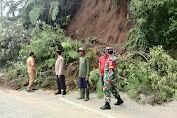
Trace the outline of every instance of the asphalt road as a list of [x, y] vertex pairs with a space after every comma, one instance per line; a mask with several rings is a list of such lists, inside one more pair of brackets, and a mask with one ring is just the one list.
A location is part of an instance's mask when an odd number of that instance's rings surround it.
[[112, 110], [103, 111], [98, 108], [103, 105], [105, 100], [101, 100], [96, 97], [96, 94], [91, 94], [90, 97], [90, 101], [86, 102], [82, 100], [75, 100], [78, 96], [78, 92], [71, 92], [66, 95], [67, 96], [58, 95], [60, 96], [55, 96], [53, 91], [47, 91], [37, 90], [36, 92], [32, 93], [27, 93], [25, 90], [21, 91], [10, 90], [3, 88], [0, 87], [0, 118], [176, 118], [177, 114], [177, 103], [176, 101], [165, 105], [163, 106], [157, 106], [153, 107], [150, 105], [146, 105], [138, 104], [134, 101], [131, 100], [124, 95], [122, 95], [123, 98], [125, 102], [122, 106], [116, 106], [112, 104], [117, 100], [113, 99], [112, 98], [111, 106]]
[[[90, 94], [90, 99], [87, 103], [82, 100], [76, 100], [76, 99], [79, 95], [77, 91], [71, 92], [64, 96], [60, 95], [56, 96], [54, 95], [54, 91], [46, 91], [38, 90], [33, 93], [28, 93], [24, 90], [20, 91], [12, 90], [7, 89], [0, 86], [0, 118], [177, 118], [177, 101], [172, 102], [166, 104], [162, 106], [155, 106], [139, 104], [132, 100], [125, 94], [121, 94], [122, 97], [125, 103], [123, 105], [117, 106], [113, 105], [116, 101], [112, 96], [111, 109], [112, 110], [108, 110], [104, 111], [100, 110], [100, 106], [104, 105], [104, 99], [100, 100], [95, 93]], [[0, 77], [3, 76], [2, 72], [1, 74], [0, 72]]]
[[3, 89], [1, 87], [0, 94], [0, 118], [101, 118], [105, 116], [101, 116], [99, 115], [101, 114], [92, 112], [86, 108], [78, 107], [76, 106], [78, 105], [72, 105], [68, 103], [59, 101], [55, 96], [42, 97], [38, 97], [31, 94], [32, 95], [25, 93], [27, 92], [20, 92], [20, 94], [17, 92], [9, 90]]

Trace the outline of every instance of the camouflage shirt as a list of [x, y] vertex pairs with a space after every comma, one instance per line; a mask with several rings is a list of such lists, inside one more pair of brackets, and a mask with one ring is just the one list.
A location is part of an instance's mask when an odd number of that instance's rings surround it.
[[111, 55], [108, 60], [105, 66], [105, 78], [104, 76], [105, 81], [115, 81], [116, 75], [116, 73], [117, 69], [116, 71], [117, 65], [117, 58], [115, 56]]

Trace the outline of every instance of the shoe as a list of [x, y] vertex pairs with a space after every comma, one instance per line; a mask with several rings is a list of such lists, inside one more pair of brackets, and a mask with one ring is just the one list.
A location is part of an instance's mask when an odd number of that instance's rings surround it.
[[61, 91], [59, 91], [54, 94], [56, 95], [61, 94]]
[[25, 90], [30, 93], [33, 91], [29, 90]]
[[35, 88], [33, 89], [31, 90], [39, 90]]
[[80, 97], [78, 98], [76, 99], [78, 100], [85, 99], [85, 97]]
[[63, 91], [62, 95], [66, 95], [66, 91]]
[[84, 102], [85, 101], [88, 101], [89, 99], [90, 98], [85, 98]]
[[110, 105], [111, 104], [107, 103], [103, 106], [99, 108], [102, 110], [104, 110], [111, 109]]
[[117, 101], [114, 105], [120, 105], [124, 103], [123, 100], [119, 97]]

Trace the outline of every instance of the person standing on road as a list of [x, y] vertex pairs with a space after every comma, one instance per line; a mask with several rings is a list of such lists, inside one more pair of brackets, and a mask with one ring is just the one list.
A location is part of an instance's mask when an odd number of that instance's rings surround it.
[[58, 57], [55, 64], [55, 71], [57, 79], [56, 80], [58, 88], [58, 92], [55, 93], [55, 95], [61, 94], [61, 89], [63, 89], [63, 91], [62, 95], [65, 95], [66, 93], [65, 77], [65, 71], [64, 67], [65, 69], [64, 64], [64, 59], [61, 55], [61, 51], [59, 50], [57, 50], [56, 53], [57, 57]]
[[100, 57], [99, 60], [99, 70], [101, 79], [101, 83], [103, 87], [104, 85], [104, 72], [105, 64], [107, 63], [108, 57], [105, 52], [106, 49], [104, 48], [102, 51], [102, 55], [104, 55]]
[[34, 59], [34, 55], [35, 56], [33, 52], [31, 52], [29, 58], [27, 60], [27, 66], [28, 70], [26, 71], [28, 71], [29, 79], [29, 84], [26, 91], [28, 92], [32, 92], [32, 90], [34, 90], [33, 86], [34, 88], [35, 74], [37, 75], [37, 71], [36, 66]]
[[105, 105], [99, 108], [102, 110], [111, 109], [110, 105], [111, 99], [111, 91], [117, 100], [117, 103], [116, 101], [115, 105], [119, 105], [123, 103], [123, 100], [121, 99], [119, 94], [117, 90], [116, 89], [116, 74], [117, 62], [116, 62], [117, 60], [115, 56], [113, 56], [113, 48], [111, 47], [107, 47], [106, 49], [106, 53], [108, 56], [109, 57], [107, 62], [105, 66], [105, 71], [104, 82], [104, 86], [103, 90], [105, 98]]
[[[88, 101], [89, 99], [89, 79], [88, 81], [89, 77], [90, 70], [89, 67], [89, 60], [87, 56], [85, 56], [85, 52], [84, 48], [79, 48], [78, 53], [79, 51], [80, 56], [79, 63], [79, 75], [78, 82], [78, 86], [80, 89], [80, 97], [77, 99], [84, 99], [85, 97], [85, 101]], [[86, 99], [85, 96], [85, 92], [86, 94]]]

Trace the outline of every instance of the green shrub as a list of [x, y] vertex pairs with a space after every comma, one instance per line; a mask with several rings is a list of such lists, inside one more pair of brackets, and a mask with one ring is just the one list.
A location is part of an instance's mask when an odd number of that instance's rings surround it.
[[61, 44], [64, 50], [64, 54], [63, 54], [67, 63], [70, 63], [74, 61], [79, 58], [79, 55], [77, 51], [78, 51], [78, 50], [82, 45], [83, 44], [79, 41], [73, 41], [69, 39], [68, 39], [63, 42]]
[[119, 63], [118, 66], [118, 79], [119, 77], [118, 85], [119, 89], [125, 92], [127, 92], [130, 97], [134, 99], [138, 99], [140, 98], [140, 94], [145, 94], [143, 95], [151, 96], [152, 102], [153, 103], [162, 104], [163, 102], [167, 102], [173, 100], [171, 99], [175, 99], [177, 87], [177, 81], [176, 77], [177, 73], [177, 61], [173, 59], [163, 50], [162, 46], [158, 46], [150, 49], [150, 53], [138, 52], [136, 52], [130, 53], [123, 63]]
[[134, 24], [135, 24], [134, 28], [130, 30], [129, 40], [128, 40], [127, 44], [129, 48], [139, 50], [143, 50], [149, 48], [153, 46], [162, 45], [164, 48], [169, 47], [176, 47], [177, 43], [177, 35], [176, 37], [177, 31], [177, 13], [176, 15], [177, 9], [177, 1], [175, 0], [159, 0], [161, 1], [153, 0], [131, 0], [131, 2], [130, 11], [132, 15], [131, 18]]
[[23, 44], [29, 41], [27, 41], [28, 35], [28, 31], [24, 29], [22, 24], [18, 21], [14, 22], [15, 21], [2, 20], [1, 24], [0, 25], [0, 53], [1, 51], [0, 56], [0, 65], [1, 69], [4, 65], [6, 65], [8, 61], [16, 61], [18, 57], [19, 49], [20, 51], [21, 45], [19, 44]]
[[32, 50], [34, 52], [36, 57], [35, 59], [39, 69], [41, 70], [43, 67], [47, 67], [51, 68], [54, 64], [56, 60], [56, 50], [63, 50], [62, 55], [64, 56], [66, 63], [68, 62], [72, 62], [79, 57], [79, 56], [76, 50], [82, 45], [81, 42], [79, 42], [71, 41], [71, 39], [65, 36], [65, 32], [62, 29], [61, 30], [57, 24], [56, 27], [53, 27], [44, 23], [40, 23], [40, 21], [33, 30], [31, 34], [31, 35], [33, 39], [31, 41], [30, 39], [30, 44], [22, 44], [20, 52], [21, 55], [27, 57]]
[[89, 53], [88, 51], [86, 55], [88, 56], [90, 64], [90, 70], [93, 70], [96, 64], [97, 66], [98, 62], [97, 63], [98, 59], [96, 53], [96, 51], [92, 49], [90, 49]]
[[28, 73], [27, 72], [27, 65], [21, 64], [20, 64], [14, 69], [13, 70], [13, 75], [16, 76], [20, 76], [18, 75], [25, 77], [27, 77]]
[[[43, 23], [39, 23], [33, 30], [31, 34], [31, 35], [33, 39], [34, 40], [30, 40], [30, 44], [28, 45], [23, 44], [22, 47], [21, 51], [20, 49], [20, 54], [24, 56], [28, 57], [29, 53], [33, 51], [34, 52], [36, 57], [36, 61], [37, 63], [45, 61], [46, 59], [53, 58], [55, 55], [56, 50], [59, 48], [59, 42], [56, 41], [60, 40], [58, 41], [63, 40], [62, 37], [63, 36], [59, 37], [60, 35], [64, 35], [62, 33], [64, 32], [59, 29], [60, 31], [58, 32], [62, 32], [59, 34], [57, 34], [55, 30], [52, 26], [47, 25]], [[40, 24], [41, 26], [42, 24], [42, 30], [41, 28]]]
[[91, 86], [96, 85], [96, 92], [98, 96], [98, 98], [103, 98], [103, 88], [102, 88], [100, 76], [99, 69], [96, 69], [90, 72], [89, 82]]

